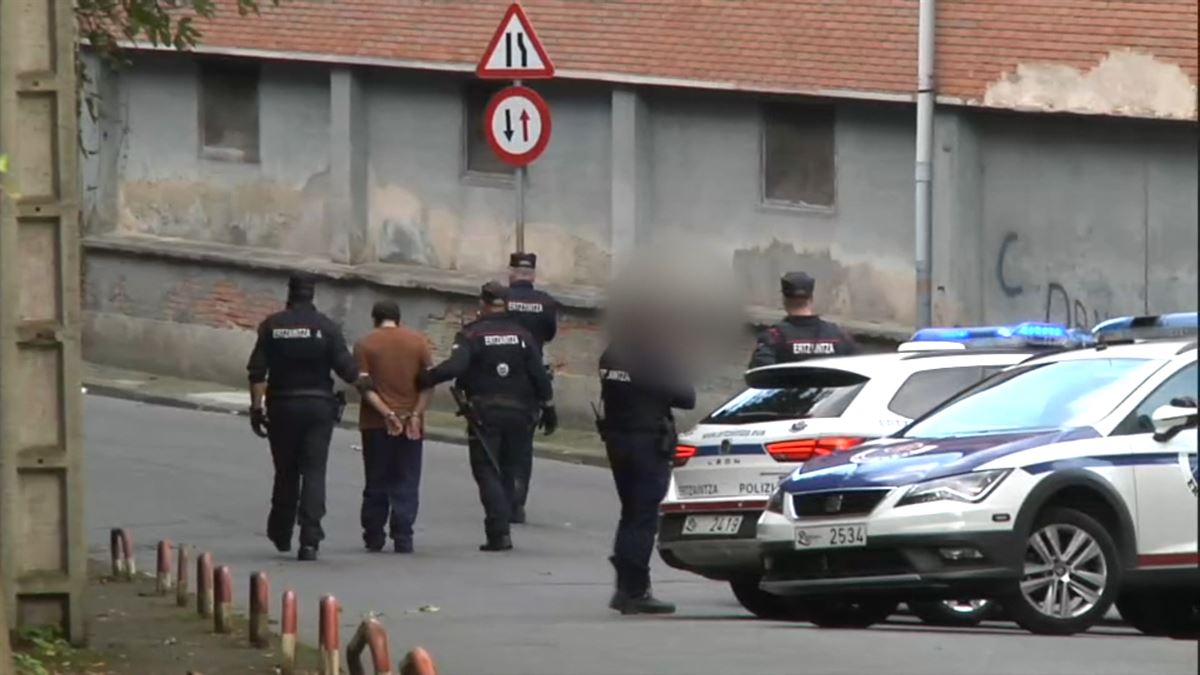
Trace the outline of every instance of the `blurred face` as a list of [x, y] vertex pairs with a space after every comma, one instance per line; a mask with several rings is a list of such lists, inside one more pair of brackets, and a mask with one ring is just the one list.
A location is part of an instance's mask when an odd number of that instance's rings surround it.
[[535, 278], [536, 274], [534, 270], [527, 268], [515, 268], [510, 268], [509, 279], [510, 283], [521, 281], [533, 282]]

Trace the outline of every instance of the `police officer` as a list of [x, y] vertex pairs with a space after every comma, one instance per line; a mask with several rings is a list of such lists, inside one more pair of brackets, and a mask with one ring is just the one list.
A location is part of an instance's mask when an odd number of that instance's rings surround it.
[[749, 363], [750, 369], [773, 364], [804, 360], [809, 358], [823, 356], [851, 355], [859, 352], [858, 346], [848, 334], [835, 324], [822, 320], [814, 312], [813, 296], [815, 284], [814, 278], [803, 272], [789, 272], [780, 279], [784, 306], [787, 315], [784, 320], [768, 328], [759, 335]]
[[456, 336], [449, 358], [421, 374], [420, 385], [426, 389], [453, 378], [466, 397], [476, 424], [469, 425], [468, 435], [470, 463], [485, 513], [486, 543], [480, 546], [481, 551], [506, 551], [512, 548], [510, 524], [515, 496], [515, 482], [522, 457], [532, 452], [532, 438], [540, 409], [541, 425], [551, 433], [558, 424], [552, 396], [552, 387], [536, 343], [530, 334], [505, 311], [507, 288], [492, 281], [481, 288], [479, 318], [464, 327]]
[[649, 567], [658, 525], [658, 508], [668, 489], [674, 452], [677, 439], [672, 408], [691, 409], [695, 407], [695, 390], [672, 364], [671, 352], [663, 339], [655, 336], [646, 320], [632, 320], [614, 330], [614, 338], [600, 358], [599, 367], [604, 418], [598, 420], [621, 505], [621, 513], [610, 561], [616, 570], [616, 589], [609, 606], [623, 614], [662, 614], [675, 612], [675, 605], [656, 599], [651, 593]]
[[347, 383], [356, 383], [362, 392], [371, 386], [368, 380], [359, 381], [359, 371], [348, 349], [340, 327], [314, 307], [315, 277], [299, 272], [289, 279], [286, 309], [268, 317], [259, 325], [257, 341], [247, 364], [251, 394], [250, 421], [255, 434], [269, 439], [275, 472], [267, 535], [281, 553], [290, 551], [294, 525], [298, 520], [300, 532], [299, 560], [314, 561], [324, 534], [320, 524], [325, 512], [325, 474], [331, 435], [339, 412], [330, 371]]
[[[535, 288], [537, 255], [533, 253], [514, 252], [510, 257], [509, 288], [507, 307], [509, 314], [528, 331], [543, 354], [545, 363], [545, 345], [553, 340], [557, 332], [558, 302], [549, 293]], [[526, 455], [521, 457], [515, 481], [514, 508], [511, 522], [520, 524], [526, 521], [525, 507], [531, 476], [533, 455], [532, 450]], [[553, 378], [552, 371], [547, 363], [547, 369]]]

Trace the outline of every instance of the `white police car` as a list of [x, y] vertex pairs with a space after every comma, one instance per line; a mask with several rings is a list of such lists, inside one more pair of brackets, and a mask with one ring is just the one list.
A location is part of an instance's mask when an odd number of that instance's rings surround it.
[[[762, 618], [798, 618], [790, 602], [759, 589], [761, 567], [755, 535], [756, 522], [780, 480], [810, 458], [850, 451], [861, 442], [891, 434], [948, 397], [1040, 351], [1047, 325], [1054, 335], [1064, 330], [1060, 325], [1023, 324], [1009, 330], [1018, 332], [1017, 338], [1000, 341], [967, 340], [973, 329], [955, 329], [933, 342], [921, 338], [901, 346], [902, 352], [815, 359], [754, 369], [745, 375], [750, 388], [727, 401], [680, 438], [671, 485], [663, 505], [658, 547], [661, 557], [671, 566], [730, 583], [739, 603]], [[964, 613], [936, 601], [913, 607], [926, 621], [944, 623], [954, 618], [971, 623], [985, 610], [977, 605]]]
[[[1094, 328], [1100, 345], [1038, 356], [1010, 368], [946, 402], [895, 435], [808, 463], [780, 484], [756, 528], [763, 556], [763, 590], [804, 603], [810, 619], [819, 625], [866, 626], [885, 619], [901, 601], [932, 598], [983, 597], [1000, 599], [1009, 617], [1033, 633], [1069, 634], [1089, 629], [1115, 602], [1125, 620], [1148, 634], [1195, 634], [1200, 603], [1200, 572], [1197, 542], [1197, 314], [1117, 319]], [[1183, 327], [1192, 338], [1113, 340]]]

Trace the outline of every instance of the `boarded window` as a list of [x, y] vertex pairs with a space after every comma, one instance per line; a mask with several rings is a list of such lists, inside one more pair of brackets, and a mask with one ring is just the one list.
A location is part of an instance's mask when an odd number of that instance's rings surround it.
[[259, 126], [258, 103], [259, 68], [256, 63], [220, 62], [201, 63], [201, 103], [200, 118], [202, 154], [207, 157], [232, 161], [255, 162], [259, 161]]
[[767, 202], [801, 206], [833, 207], [835, 201], [835, 179], [834, 144], [835, 110], [833, 106], [772, 103], [763, 106], [763, 198]]
[[489, 101], [494, 93], [500, 91], [498, 87], [474, 84], [467, 87], [465, 94], [465, 124], [466, 168], [469, 173], [507, 176], [513, 174], [514, 168], [500, 160], [492, 149], [486, 138], [484, 114]]

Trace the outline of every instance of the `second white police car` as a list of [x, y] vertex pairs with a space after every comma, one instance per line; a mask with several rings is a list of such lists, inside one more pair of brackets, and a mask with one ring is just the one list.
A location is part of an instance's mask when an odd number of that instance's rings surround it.
[[[1125, 620], [1148, 635], [1194, 636], [1200, 628], [1200, 573], [1197, 537], [1197, 314], [1115, 319], [1095, 328], [1100, 345], [1033, 357], [950, 399], [893, 436], [806, 463], [776, 489], [756, 529], [763, 554], [763, 590], [806, 605], [809, 620], [824, 626], [866, 626], [885, 619], [902, 602], [932, 598], [979, 597], [1000, 599], [1009, 618], [1036, 634], [1070, 634], [1091, 628], [1114, 603]], [[1182, 328], [1190, 337], [1160, 337]]]
[[[658, 544], [661, 557], [671, 566], [729, 583], [740, 604], [760, 618], [801, 619], [806, 606], [760, 590], [761, 563], [754, 528], [778, 482], [809, 459], [850, 452], [865, 441], [889, 435], [949, 397], [987, 377], [1058, 344], [1066, 328], [1049, 324], [1026, 323], [1004, 329], [1005, 335], [968, 339], [979, 329], [960, 329], [940, 335], [937, 341], [917, 340], [901, 346], [901, 352], [816, 359], [759, 368], [746, 373], [748, 388], [712, 412], [679, 440], [671, 486], [661, 508], [662, 519]], [[910, 603], [910, 607], [928, 623], [974, 623], [986, 613], [984, 605], [936, 601]]]

